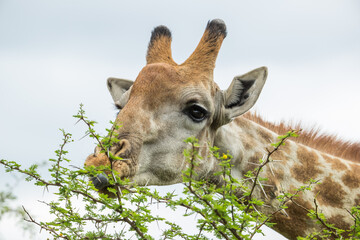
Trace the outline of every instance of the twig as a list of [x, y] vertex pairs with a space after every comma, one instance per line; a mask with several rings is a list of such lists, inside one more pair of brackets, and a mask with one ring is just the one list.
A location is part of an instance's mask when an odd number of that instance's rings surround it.
[[196, 238], [197, 239], [199, 239], [201, 235], [201, 233], [206, 224], [206, 222], [202, 224], [200, 228], [199, 232]]
[[68, 237], [61, 234], [59, 234], [53, 229], [45, 225], [42, 225], [42, 224], [35, 221], [28, 212], [23, 205], [22, 207], [24, 211], [27, 215], [30, 218], [28, 219], [24, 219], [25, 221], [36, 224], [37, 225], [42, 229], [44, 229], [50, 232], [54, 235], [60, 238], [65, 239], [69, 239]]
[[[286, 137], [282, 138], [281, 140], [277, 145], [272, 151], [270, 151], [267, 149], [268, 154], [267, 154], [265, 162], [261, 164], [261, 165], [258, 169], [255, 176], [254, 183], [252, 186], [250, 193], [248, 197], [248, 200], [251, 200], [252, 196], [258, 181], [260, 174], [261, 171], [263, 167], [268, 164], [271, 160], [270, 158], [272, 154], [278, 150], [283, 144], [291, 135], [292, 134], [287, 134]], [[244, 210], [246, 214], [249, 211], [250, 207], [250, 205], [248, 205], [248, 207]], [[295, 133], [298, 131], [291, 131], [291, 133]]]
[[[191, 185], [192, 183], [191, 178], [192, 180], [192, 174], [194, 170], [195, 165], [194, 160], [195, 162], [195, 147], [193, 143], [192, 146], [192, 155], [190, 159], [190, 170], [189, 183], [185, 185], [192, 194], [197, 198], [203, 202], [214, 211], [214, 213], [218, 216], [220, 221], [224, 226], [225, 226], [229, 225], [226, 219], [222, 217], [218, 210], [214, 208], [210, 202], [195, 192]], [[236, 229], [228, 227], [229, 230], [233, 235], [236, 239], [242, 239], [238, 234], [236, 230]], [[214, 227], [225, 239], [229, 239], [229, 237], [222, 231], [213, 225], [213, 221], [211, 223]], [[195, 210], [195, 212], [197, 212], [205, 218], [206, 218], [202, 213]]]
[[[253, 180], [253, 184], [251, 188], [250, 193], [245, 199], [248, 203], [247, 202], [247, 206], [244, 211], [246, 215], [249, 211], [251, 206], [252, 206], [249, 202], [252, 198], [255, 188], [260, 182], [259, 180], [260, 174], [262, 170], [271, 160], [271, 155], [277, 151], [285, 142], [286, 140], [294, 134], [298, 132], [297, 130], [293, 130], [289, 132], [283, 137], [281, 139], [278, 143], [276, 143], [272, 151], [267, 150], [266, 148], [267, 153], [265, 161], [263, 162], [257, 170], [255, 176]], [[240, 229], [241, 233], [244, 229], [245, 227], [245, 222], [244, 221], [241, 225]], [[266, 223], [270, 218], [267, 218], [267, 219], [262, 225]], [[262, 190], [265, 192], [263, 189]]]
[[62, 130], [64, 138], [63, 137], [63, 142], [60, 146], [60, 150], [57, 152], [59, 152], [57, 162], [57, 166], [55, 182], [57, 183], [59, 180], [60, 163], [62, 158], [63, 152], [64, 154], [63, 150], [65, 146], [69, 141], [70, 137], [71, 139], [71, 134], [63, 132], [65, 131], [63, 130]]

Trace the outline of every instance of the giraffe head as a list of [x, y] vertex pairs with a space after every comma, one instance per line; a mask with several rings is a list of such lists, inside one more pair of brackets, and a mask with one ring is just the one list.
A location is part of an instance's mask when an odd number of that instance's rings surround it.
[[[171, 53], [171, 32], [164, 26], [156, 27], [152, 33], [146, 56], [147, 64], [141, 71], [134, 82], [126, 80], [113, 78], [108, 78], [107, 85], [115, 104], [120, 110], [115, 123], [122, 126], [117, 131], [120, 142], [110, 149], [111, 153], [124, 159], [115, 161], [113, 167], [121, 177], [127, 177], [138, 184], [165, 185], [182, 182], [181, 172], [187, 168], [183, 150], [188, 147], [184, 140], [191, 136], [195, 136], [200, 142], [199, 154], [203, 157], [197, 169], [199, 177], [203, 177], [216, 170], [217, 162], [209, 155], [208, 144], [213, 144], [216, 131], [219, 127], [229, 122], [234, 118], [244, 113], [254, 105], [261, 91], [267, 76], [267, 67], [262, 67], [240, 76], [235, 77], [227, 90], [221, 91], [213, 80], [213, 73], [215, 62], [223, 40], [226, 36], [226, 24], [221, 20], [217, 19], [209, 22], [199, 43], [192, 55], [183, 63], [179, 65], [174, 62]], [[94, 153], [86, 159], [85, 166], [100, 166], [110, 164], [108, 159], [97, 146]]]

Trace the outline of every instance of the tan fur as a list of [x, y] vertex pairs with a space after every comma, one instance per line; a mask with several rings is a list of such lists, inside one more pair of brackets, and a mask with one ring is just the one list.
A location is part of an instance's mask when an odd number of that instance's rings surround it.
[[176, 66], [177, 65], [174, 61], [172, 57], [171, 48], [171, 37], [167, 36], [159, 36], [151, 42], [150, 43], [148, 48], [147, 57], [146, 55], [147, 64], [158, 63], [166, 63], [170, 65]]
[[335, 169], [339, 171], [343, 171], [348, 169], [347, 165], [346, 165], [343, 163], [337, 158], [335, 158], [327, 154], [322, 154], [322, 156], [325, 160], [331, 164], [332, 168], [332, 169], [336, 170]]
[[321, 170], [320, 164], [318, 161], [318, 157], [314, 151], [306, 148], [302, 146], [298, 146], [296, 154], [297, 154], [298, 163], [291, 169], [293, 175], [297, 180], [301, 182], [306, 182], [310, 180], [308, 179], [317, 179], [319, 174], [323, 173], [323, 170]]
[[215, 67], [216, 58], [220, 49], [222, 43], [225, 37], [224, 35], [217, 35], [215, 36], [210, 34], [209, 31], [205, 31], [197, 47], [190, 57], [181, 65], [186, 66], [196, 66], [196, 71], [204, 73], [211, 73]]
[[317, 185], [314, 190], [318, 195], [317, 194], [317, 199], [320, 205], [325, 206], [329, 206], [339, 208], [343, 208], [343, 200], [345, 195], [346, 197], [346, 192], [342, 189], [342, 185], [334, 180], [333, 180], [331, 175], [326, 177], [326, 178], [321, 180], [321, 184]]
[[283, 121], [276, 123], [272, 123], [263, 119], [259, 114], [249, 112], [243, 115], [244, 117], [257, 123], [279, 134], [283, 134], [292, 129], [297, 130], [302, 129], [301, 133], [299, 137], [292, 139], [295, 141], [316, 149], [338, 157], [357, 162], [360, 162], [360, 142], [354, 142], [343, 140], [334, 135], [323, 133], [320, 129], [315, 127], [308, 129], [304, 128], [301, 123], [287, 123]]
[[345, 185], [351, 189], [355, 189], [360, 187], [360, 174], [359, 176], [360, 170], [360, 166], [356, 165], [353, 165], [351, 169], [344, 175], [343, 174], [342, 180]]

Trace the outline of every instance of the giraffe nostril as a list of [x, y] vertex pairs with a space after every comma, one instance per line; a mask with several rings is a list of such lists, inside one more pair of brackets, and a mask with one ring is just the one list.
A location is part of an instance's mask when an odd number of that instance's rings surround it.
[[129, 141], [125, 139], [121, 139], [123, 140], [120, 140], [119, 144], [120, 148], [118, 152], [117, 151], [116, 155], [121, 157], [129, 155], [131, 150], [131, 145]]

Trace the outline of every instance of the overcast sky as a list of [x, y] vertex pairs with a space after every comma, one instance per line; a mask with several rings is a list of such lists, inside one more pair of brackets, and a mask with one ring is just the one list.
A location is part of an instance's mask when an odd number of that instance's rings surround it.
[[[254, 109], [267, 119], [275, 121], [283, 119], [301, 120], [307, 124], [317, 124], [327, 132], [335, 133], [346, 139], [360, 141], [360, 2], [356, 0], [321, 0], [281, 1], [277, 0], [239, 1], [216, 1], [212, 0], [196, 1], [147, 1], [125, 1], [115, 0], [101, 1], [79, 0], [0, 0], [0, 158], [18, 161], [27, 166], [33, 163], [44, 161], [51, 157], [61, 140], [59, 128], [64, 128], [74, 134], [75, 141], [69, 149], [73, 165], [82, 166], [85, 158], [93, 149], [93, 141], [85, 139], [78, 142], [84, 131], [84, 126], [74, 125], [75, 121], [72, 117], [77, 111], [79, 103], [83, 103], [89, 117], [99, 122], [98, 128], [102, 133], [110, 120], [114, 120], [116, 113], [106, 86], [106, 78], [111, 76], [134, 79], [145, 64], [145, 54], [151, 31], [157, 25], [167, 25], [173, 34], [172, 50], [174, 59], [179, 63], [183, 62], [195, 48], [202, 35], [208, 20], [221, 17], [227, 25], [228, 33], [218, 56], [215, 72], [215, 80], [222, 89], [226, 89], [234, 76], [261, 66], [267, 66], [269, 70], [268, 80]], [[36, 198], [23, 194], [33, 188], [30, 184], [20, 183], [17, 188], [20, 198], [25, 199], [31, 207]], [[0, 223], [0, 238], [10, 239]], [[0, 179], [4, 183], [4, 171], [0, 168]]]

